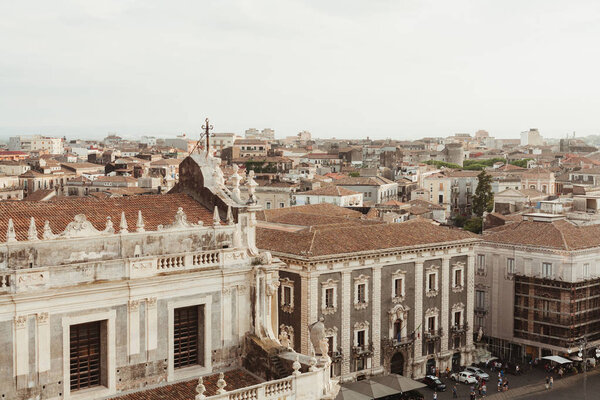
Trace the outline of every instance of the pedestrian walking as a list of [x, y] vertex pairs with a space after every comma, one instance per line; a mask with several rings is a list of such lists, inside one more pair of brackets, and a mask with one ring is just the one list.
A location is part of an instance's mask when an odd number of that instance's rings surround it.
[[553, 378], [551, 375], [549, 383], [550, 389], [552, 389], [553, 385]]
[[453, 385], [452, 391], [453, 397], [454, 398], [458, 398], [457, 391], [457, 389], [456, 385]]
[[437, 400], [437, 393], [438, 392], [434, 391], [433, 398], [433, 400]]
[[486, 397], [487, 391], [487, 387], [485, 383], [482, 386], [481, 391], [481, 395], [484, 397]]
[[549, 388], [549, 383], [550, 381], [548, 376], [546, 376], [545, 387], [546, 390], [550, 389]]
[[502, 382], [503, 381], [499, 380], [497, 386], [497, 390], [499, 393], [502, 389]]

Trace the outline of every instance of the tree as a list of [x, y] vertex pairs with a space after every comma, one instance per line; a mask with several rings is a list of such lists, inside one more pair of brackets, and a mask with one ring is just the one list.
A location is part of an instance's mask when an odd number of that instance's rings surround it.
[[473, 217], [464, 223], [463, 229], [475, 233], [481, 233], [482, 229], [482, 218], [478, 217]]
[[348, 175], [351, 177], [360, 177], [360, 173], [358, 172], [350, 172]]
[[484, 171], [478, 174], [478, 184], [473, 197], [473, 214], [481, 218], [484, 212], [492, 212], [494, 205], [494, 199], [491, 186], [491, 176]]

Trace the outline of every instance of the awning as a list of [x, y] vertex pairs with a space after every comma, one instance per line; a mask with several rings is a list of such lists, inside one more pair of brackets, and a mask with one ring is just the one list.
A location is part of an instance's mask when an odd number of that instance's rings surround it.
[[401, 391], [382, 384], [374, 381], [373, 379], [369, 379], [346, 384], [344, 386], [351, 390], [368, 396], [372, 399], [376, 399], [382, 397], [394, 395], [401, 393]]
[[555, 362], [559, 364], [571, 363], [572, 361], [567, 359], [560, 356], [545, 356], [541, 358], [543, 359]]
[[577, 355], [570, 355], [569, 358], [574, 361], [583, 361], [583, 359]]
[[425, 384], [403, 376], [395, 374], [389, 374], [391, 375], [373, 377], [369, 379], [350, 383], [342, 384], [335, 400], [371, 400], [383, 397], [399, 394], [426, 387]]
[[422, 388], [426, 387], [426, 385], [422, 383], [401, 375], [395, 374], [390, 374], [383, 376], [378, 376], [370, 379], [371, 380], [382, 384], [398, 390], [403, 393]]

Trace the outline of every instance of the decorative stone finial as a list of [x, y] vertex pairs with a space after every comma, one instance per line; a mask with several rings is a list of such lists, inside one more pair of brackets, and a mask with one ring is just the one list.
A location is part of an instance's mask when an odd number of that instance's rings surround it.
[[227, 221], [228, 225], [234, 225], [234, 222], [232, 214], [231, 206], [228, 206], [227, 213]]
[[110, 216], [107, 216], [104, 233], [113, 234], [115, 232], [112, 220]]
[[8, 225], [6, 235], [6, 242], [17, 242], [16, 235], [12, 218], [9, 218], [8, 223]]
[[255, 174], [253, 170], [250, 170], [248, 173], [247, 180], [246, 184], [248, 188], [248, 192], [249, 196], [248, 200], [248, 204], [256, 204], [255, 191], [256, 186], [258, 186], [258, 184], [254, 179]]
[[217, 206], [215, 206], [214, 210], [213, 221], [214, 225], [220, 225], [220, 220], [219, 211]]
[[217, 388], [218, 386], [217, 394], [222, 394], [226, 393], [226, 390], [223, 388], [227, 386], [226, 382], [224, 378], [224, 373], [221, 372], [219, 375], [219, 378], [217, 382]]
[[48, 220], [46, 220], [44, 225], [43, 236], [42, 236], [44, 240], [46, 240], [53, 239], [55, 236], [52, 231]]
[[139, 232], [145, 232], [144, 226], [145, 226], [141, 210], [138, 210], [138, 217], [136, 227], [136, 231]]
[[34, 217], [31, 217], [30, 222], [30, 224], [28, 232], [28, 240], [30, 241], [34, 241], [39, 240], [38, 234], [36, 226]]
[[233, 171], [234, 171], [230, 178], [232, 183], [233, 188], [232, 191], [232, 199], [239, 203], [242, 203], [239, 186], [240, 182], [242, 178], [241, 177], [238, 173], [239, 169], [238, 165], [234, 163], [233, 166]]
[[206, 397], [204, 394], [206, 390], [206, 389], [203, 383], [203, 377], [199, 377], [198, 381], [198, 385], [196, 387], [196, 393], [195, 400], [202, 400], [206, 398]]
[[317, 365], [317, 361], [315, 357], [314, 356], [310, 358], [309, 365], [310, 365], [309, 370], [311, 372], [313, 372], [317, 370], [316, 363]]
[[128, 226], [124, 211], [123, 211], [121, 215], [120, 229], [120, 233], [128, 233]]
[[295, 360], [292, 365], [293, 369], [293, 374], [294, 376], [298, 376], [301, 375], [301, 370], [300, 372], [301, 365], [299, 361], [299, 357], [297, 354]]

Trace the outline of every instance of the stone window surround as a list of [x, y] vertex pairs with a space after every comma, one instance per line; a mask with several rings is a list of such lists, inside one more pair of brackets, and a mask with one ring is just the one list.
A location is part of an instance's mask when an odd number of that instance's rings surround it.
[[[287, 278], [280, 279], [281, 295], [280, 304], [283, 311], [288, 313], [292, 313], [294, 309], [294, 281], [293, 281], [286, 277]], [[285, 288], [290, 288], [290, 305], [285, 304]]]
[[402, 320], [401, 337], [404, 338], [407, 336], [408, 322], [409, 321], [408, 312], [411, 308], [398, 304], [388, 311], [389, 321], [389, 338], [395, 339], [394, 334], [394, 325], [397, 320]]
[[543, 278], [553, 278], [554, 273], [553, 268], [553, 263], [549, 262], [543, 262], [541, 263], [540, 276]]
[[[368, 307], [369, 301], [369, 284], [368, 286], [369, 277], [362, 274], [354, 278], [354, 308], [358, 310], [359, 309], [364, 309]], [[358, 293], [358, 288], [360, 284], [364, 284], [365, 291], [364, 302], [359, 302]]]
[[477, 254], [476, 257], [477, 264], [476, 265], [477, 270], [479, 270], [481, 271], [485, 269], [485, 258], [486, 258], [484, 254]]
[[[116, 334], [115, 330], [116, 318], [116, 310], [113, 309], [105, 312], [95, 312], [71, 317], [67, 316], [62, 318], [63, 348], [63, 399], [87, 399], [92, 397], [96, 398], [108, 396], [116, 393]], [[107, 386], [102, 386], [86, 389], [78, 390], [71, 395], [70, 382], [70, 326], [95, 321], [106, 321], [106, 350], [108, 354], [106, 356], [107, 362], [106, 371], [108, 372], [107, 381]]]
[[[428, 297], [432, 297], [437, 296], [439, 289], [439, 276], [438, 269], [439, 271], [439, 266], [435, 265], [430, 265], [430, 266], [426, 268], [426, 275], [425, 273], [426, 281], [426, 296]], [[430, 290], [429, 285], [429, 280], [430, 275], [435, 275], [435, 281], [434, 279], [435, 288]]]
[[332, 339], [333, 347], [328, 350], [333, 353], [337, 352], [338, 346], [337, 338], [338, 332], [338, 328], [336, 327], [332, 327], [334, 328], [329, 328], [325, 329], [325, 337], [327, 338], [331, 337]]
[[434, 323], [434, 332], [438, 330], [439, 326], [439, 311], [437, 307], [433, 307], [426, 310], [424, 314], [425, 318], [425, 325], [423, 330], [427, 332], [429, 331], [429, 327], [428, 323], [430, 317], [434, 317], [435, 318]]
[[[406, 276], [406, 271], [399, 269], [392, 274], [392, 298], [393, 302], [400, 302], [405, 299], [404, 298], [405, 294]], [[398, 279], [402, 279], [401, 292], [400, 294], [396, 293], [395, 294], [396, 286], [396, 280]]]
[[[452, 267], [452, 288], [454, 293], [463, 291], [464, 287], [465, 269], [465, 264], [462, 262], [456, 262]], [[461, 275], [460, 282], [456, 282], [456, 271], [461, 271]]]
[[364, 345], [367, 346], [369, 343], [369, 327], [370, 325], [368, 321], [363, 321], [365, 322], [357, 322], [354, 324], [353, 335], [353, 345], [354, 347], [358, 347], [358, 332], [360, 331], [364, 331], [364, 335], [365, 341]]
[[452, 313], [451, 326], [455, 326], [455, 314], [459, 312], [461, 313], [461, 316], [459, 325], [464, 325], [465, 323], [465, 305], [462, 303], [457, 303], [453, 305], [451, 309]]
[[[199, 297], [182, 300], [168, 301], [167, 305], [168, 311], [168, 368], [167, 381], [170, 382], [183, 379], [195, 377], [212, 372], [212, 326], [211, 328], [212, 319], [211, 308], [212, 304], [212, 296]], [[190, 306], [204, 306], [204, 315], [203, 319], [204, 325], [204, 356], [203, 365], [192, 366], [174, 370], [174, 308], [189, 307]]]
[[[322, 313], [327, 315], [332, 314], [336, 312], [338, 308], [337, 295], [337, 288], [338, 280], [329, 279], [326, 281], [321, 283], [322, 287], [321, 305], [321, 309]], [[326, 302], [326, 289], [333, 289], [333, 307], [327, 307]]]
[[[506, 262], [507, 270], [506, 268], [507, 276], [509, 277], [513, 276], [516, 272], [516, 261], [514, 257], [507, 257]], [[511, 270], [512, 267], [512, 272]]]

